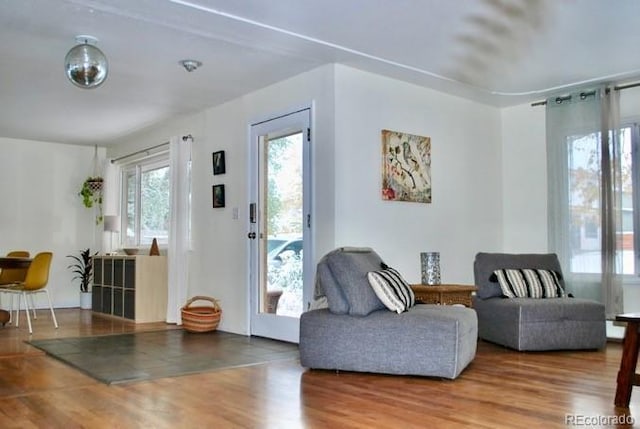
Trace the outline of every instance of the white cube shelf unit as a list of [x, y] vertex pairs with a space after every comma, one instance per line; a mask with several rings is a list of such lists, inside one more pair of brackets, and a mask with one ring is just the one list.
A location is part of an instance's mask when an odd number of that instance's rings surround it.
[[110, 256], [93, 256], [94, 268], [94, 276], [92, 290], [92, 311], [99, 313], [132, 320], [139, 323], [166, 321], [167, 301], [167, 256], [126, 256], [122, 255]]

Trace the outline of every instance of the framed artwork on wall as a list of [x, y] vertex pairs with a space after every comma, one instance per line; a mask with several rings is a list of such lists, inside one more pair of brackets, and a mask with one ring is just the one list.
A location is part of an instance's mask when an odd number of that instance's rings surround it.
[[212, 152], [213, 175], [225, 174], [226, 170], [225, 161], [225, 152], [223, 151]]
[[212, 185], [212, 194], [213, 208], [221, 208], [225, 207], [225, 187], [223, 183], [219, 185]]
[[421, 136], [395, 131], [381, 130], [382, 148], [382, 200], [432, 203], [431, 159], [431, 146], [430, 137]]

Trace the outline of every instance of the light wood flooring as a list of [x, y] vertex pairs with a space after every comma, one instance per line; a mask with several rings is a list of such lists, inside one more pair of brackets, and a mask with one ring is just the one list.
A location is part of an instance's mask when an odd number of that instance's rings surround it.
[[[605, 416], [629, 415], [640, 420], [640, 387], [633, 393], [629, 410], [614, 408], [615, 381], [622, 347], [619, 343], [609, 343], [604, 351], [521, 353], [481, 342], [475, 359], [456, 381], [425, 378], [306, 370], [295, 361], [273, 363], [180, 377], [109, 386], [101, 383], [45, 355], [24, 342], [30, 338], [26, 326], [18, 328], [8, 325], [0, 330], [0, 428], [340, 428], [505, 428], [640, 427], [640, 423], [633, 425], [606, 425]], [[176, 328], [163, 324], [138, 325], [95, 316], [88, 310], [65, 309], [56, 311], [61, 328], [55, 330], [46, 311], [40, 311], [34, 326], [33, 338], [56, 338]], [[578, 426], [567, 422], [573, 414], [577, 418], [599, 419], [599, 424]]]

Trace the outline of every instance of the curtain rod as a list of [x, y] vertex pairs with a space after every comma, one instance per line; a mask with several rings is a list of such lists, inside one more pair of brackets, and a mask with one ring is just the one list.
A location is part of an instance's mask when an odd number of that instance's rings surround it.
[[[614, 86], [613, 89], [617, 91], [631, 88], [640, 86], [640, 82], [635, 82], [637, 83], [633, 83], [627, 84]], [[540, 101], [532, 103], [530, 107], [542, 106], [547, 104], [546, 100], [542, 101]], [[562, 100], [567, 100], [571, 99], [571, 98], [570, 94], [569, 96], [561, 97], [556, 97]], [[595, 94], [595, 91], [592, 91], [583, 93], [585, 95], [590, 95]], [[606, 90], [609, 91], [609, 89]]]
[[[132, 153], [125, 155], [119, 157], [111, 160], [111, 163], [114, 163], [123, 159], [125, 159], [139, 154], [146, 153], [148, 154], [149, 151], [163, 147], [169, 145], [170, 141], [166, 141], [166, 142], [150, 147], [136, 151]], [[182, 136], [182, 140], [185, 141], [189, 139], [193, 141], [193, 138], [191, 134], [187, 134], [189, 135]]]

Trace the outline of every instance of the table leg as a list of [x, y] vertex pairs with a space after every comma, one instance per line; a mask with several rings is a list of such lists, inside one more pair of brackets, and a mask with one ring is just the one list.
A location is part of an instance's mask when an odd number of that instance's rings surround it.
[[638, 356], [638, 323], [634, 322], [627, 322], [623, 344], [623, 349], [620, 367], [617, 377], [617, 386], [615, 400], [615, 405], [619, 407], [628, 407], [630, 401], [631, 393], [635, 378], [635, 374]]

